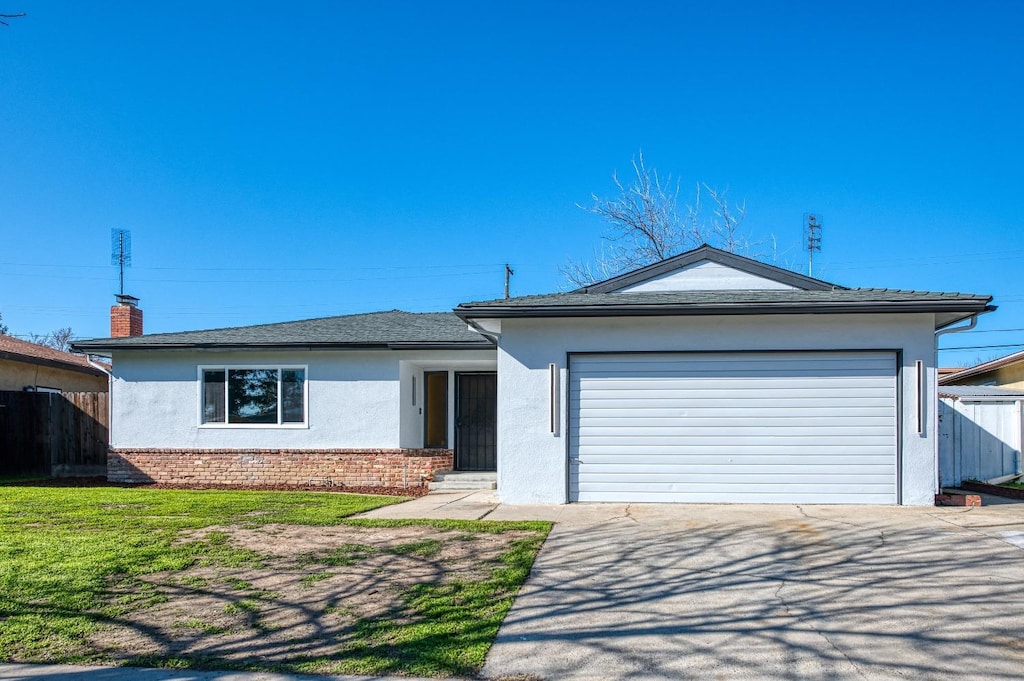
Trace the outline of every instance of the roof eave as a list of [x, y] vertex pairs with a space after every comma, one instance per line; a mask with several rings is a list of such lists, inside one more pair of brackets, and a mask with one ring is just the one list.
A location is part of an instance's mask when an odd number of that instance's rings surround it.
[[364, 343], [186, 343], [93, 343], [89, 342], [73, 344], [74, 349], [96, 354], [130, 350], [221, 350], [225, 351], [248, 350], [387, 350], [410, 349], [484, 349], [494, 347], [491, 342], [472, 341], [415, 341]]
[[969, 315], [988, 311], [987, 303], [980, 301], [886, 301], [880, 302], [818, 303], [783, 303], [687, 304], [679, 305], [661, 304], [571, 305], [458, 307], [454, 312], [462, 320], [488, 318], [606, 317], [611, 316], [688, 316], [711, 315], [863, 313], [965, 312]]
[[94, 367], [73, 363], [37, 357], [4, 351], [0, 351], [0, 360], [4, 360], [20, 362], [44, 367], [78, 372], [100, 377], [107, 375], [102, 371]]

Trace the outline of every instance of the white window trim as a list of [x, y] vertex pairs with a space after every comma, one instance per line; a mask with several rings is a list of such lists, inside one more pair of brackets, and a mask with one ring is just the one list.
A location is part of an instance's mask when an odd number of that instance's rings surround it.
[[[197, 427], [201, 429], [241, 429], [250, 430], [273, 429], [309, 429], [309, 374], [308, 365], [290, 364], [215, 364], [215, 365], [197, 365]], [[222, 370], [226, 372], [233, 369], [272, 369], [278, 371], [278, 424], [254, 424], [232, 423], [227, 422], [227, 394], [228, 384], [227, 373], [225, 373], [225, 423], [204, 423], [203, 418], [203, 372], [209, 370]], [[281, 423], [281, 370], [304, 370], [303, 393], [303, 421], [299, 423]]]

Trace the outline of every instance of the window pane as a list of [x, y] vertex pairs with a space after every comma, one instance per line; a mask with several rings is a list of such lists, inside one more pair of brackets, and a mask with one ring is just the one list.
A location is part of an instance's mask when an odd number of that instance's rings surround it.
[[282, 387], [282, 423], [304, 423], [304, 413], [304, 369], [285, 369], [281, 371]]
[[228, 373], [228, 419], [230, 423], [243, 423], [274, 424], [278, 423], [277, 406], [277, 389], [278, 371], [274, 369], [230, 369]]
[[225, 423], [225, 372], [221, 370], [203, 370], [203, 423]]

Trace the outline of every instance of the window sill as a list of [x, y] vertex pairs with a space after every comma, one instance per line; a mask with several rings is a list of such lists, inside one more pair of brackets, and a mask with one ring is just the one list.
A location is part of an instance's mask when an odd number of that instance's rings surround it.
[[277, 429], [278, 430], [300, 430], [309, 429], [309, 425], [305, 423], [273, 424], [235, 424], [207, 423], [198, 425], [199, 430], [221, 430], [232, 429], [255, 430]]

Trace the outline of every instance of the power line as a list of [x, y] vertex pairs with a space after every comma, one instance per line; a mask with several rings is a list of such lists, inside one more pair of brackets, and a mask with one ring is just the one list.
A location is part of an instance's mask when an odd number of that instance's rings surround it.
[[940, 351], [970, 350], [1004, 348], [1011, 348], [1024, 347], [1024, 343], [1017, 343], [1015, 344], [997, 344], [989, 345], [967, 346], [955, 346], [947, 348], [939, 348]]

